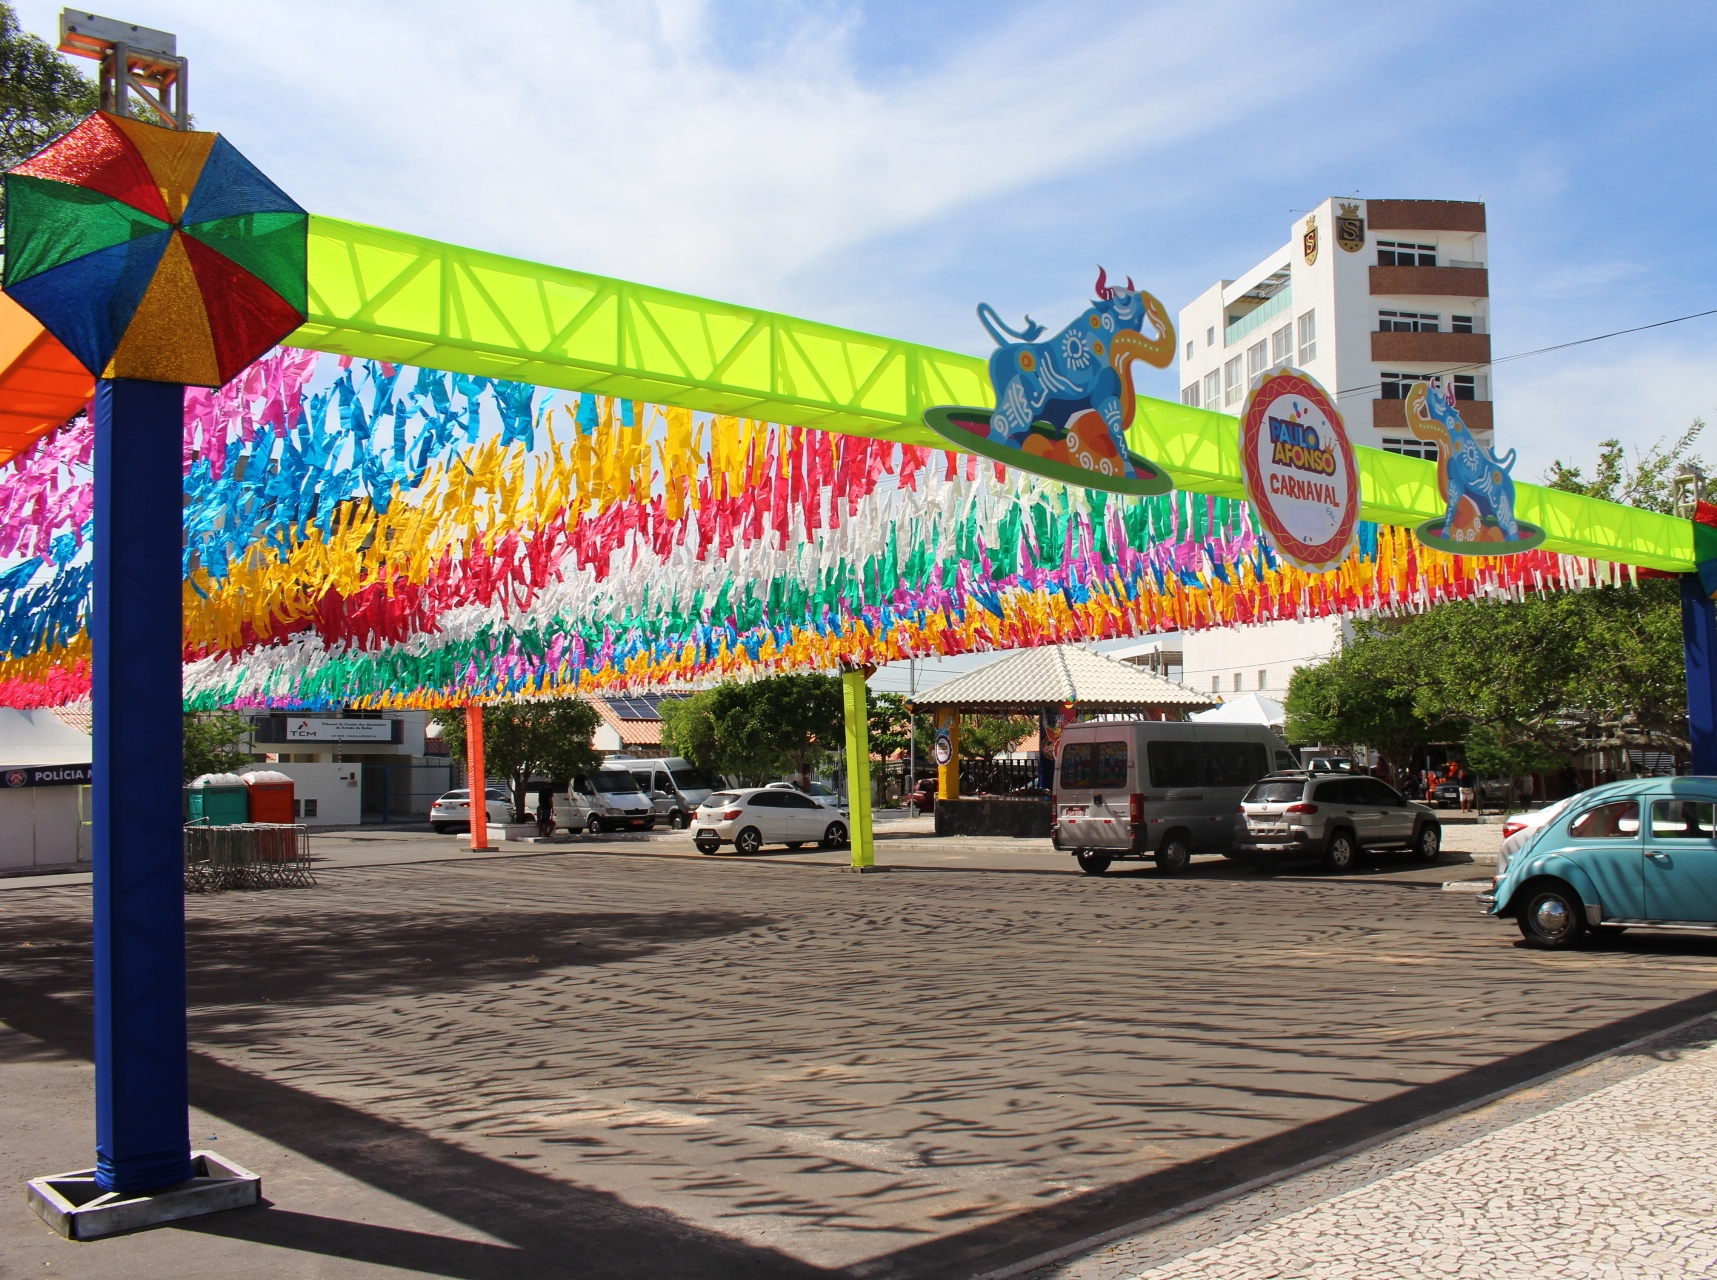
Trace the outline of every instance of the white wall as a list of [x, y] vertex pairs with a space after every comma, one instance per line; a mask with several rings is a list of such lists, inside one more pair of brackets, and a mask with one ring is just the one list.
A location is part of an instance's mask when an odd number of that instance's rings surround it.
[[70, 869], [79, 863], [88, 864], [92, 855], [91, 828], [83, 822], [88, 810], [87, 787], [60, 786], [9, 789], [0, 787], [0, 870], [60, 866]]
[[307, 826], [354, 825], [361, 824], [361, 766], [355, 763], [332, 764], [276, 763], [264, 767], [292, 777], [295, 785], [295, 800], [316, 799], [318, 812], [315, 817], [306, 817], [299, 819]]
[[1183, 683], [1198, 692], [1212, 692], [1212, 677], [1220, 679], [1219, 693], [1225, 700], [1235, 696], [1234, 675], [1241, 675], [1241, 693], [1259, 692], [1259, 671], [1265, 672], [1264, 694], [1280, 702], [1294, 670], [1326, 660], [1339, 647], [1350, 629], [1342, 619], [1320, 618], [1237, 627], [1185, 632], [1182, 640], [1185, 668]]

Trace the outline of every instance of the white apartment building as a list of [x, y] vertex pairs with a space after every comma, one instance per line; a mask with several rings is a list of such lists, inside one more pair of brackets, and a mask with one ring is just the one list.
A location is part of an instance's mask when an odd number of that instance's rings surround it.
[[1293, 223], [1288, 243], [1233, 280], [1219, 280], [1179, 313], [1182, 402], [1233, 414], [1241, 412], [1249, 388], [1269, 369], [1287, 363], [1308, 372], [1335, 397], [1353, 442], [1418, 457], [1435, 457], [1435, 446], [1419, 442], [1405, 427], [1404, 396], [1411, 383], [1433, 374], [1452, 377], [1464, 421], [1483, 445], [1492, 444], [1493, 422], [1489, 378], [1491, 353], [1485, 212], [1483, 203], [1433, 200], [1363, 200], [1334, 197]]

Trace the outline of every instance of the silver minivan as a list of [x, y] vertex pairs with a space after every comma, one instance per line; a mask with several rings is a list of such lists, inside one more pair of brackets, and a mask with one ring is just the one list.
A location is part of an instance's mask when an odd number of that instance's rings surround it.
[[1298, 764], [1286, 743], [1266, 726], [1194, 724], [1183, 721], [1086, 722], [1067, 727], [1058, 743], [1052, 841], [1055, 847], [1072, 853], [1085, 874], [1100, 875], [1117, 859], [1154, 859], [1160, 871], [1182, 873], [1196, 852], [1232, 853], [1236, 811], [1250, 786], [1268, 773]]
[[633, 774], [643, 794], [650, 799], [653, 812], [672, 829], [686, 829], [700, 806], [718, 786], [718, 780], [686, 759], [678, 757], [656, 758], [612, 758], [606, 763], [609, 768], [625, 768]]

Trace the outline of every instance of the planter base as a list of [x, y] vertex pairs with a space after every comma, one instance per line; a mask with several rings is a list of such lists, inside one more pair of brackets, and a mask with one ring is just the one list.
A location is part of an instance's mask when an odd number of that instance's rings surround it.
[[88, 1240], [186, 1218], [257, 1204], [261, 1199], [261, 1177], [209, 1151], [192, 1152], [192, 1164], [198, 1175], [186, 1182], [141, 1195], [103, 1192], [94, 1181], [94, 1168], [32, 1179], [26, 1185], [30, 1207], [55, 1231], [70, 1240]]

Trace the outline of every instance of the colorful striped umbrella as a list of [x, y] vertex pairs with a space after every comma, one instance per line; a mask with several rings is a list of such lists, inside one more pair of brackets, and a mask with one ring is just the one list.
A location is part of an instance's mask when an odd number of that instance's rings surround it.
[[32, 314], [95, 376], [219, 387], [302, 323], [307, 303], [307, 213], [216, 133], [174, 131], [99, 111], [7, 174], [5, 293]]

